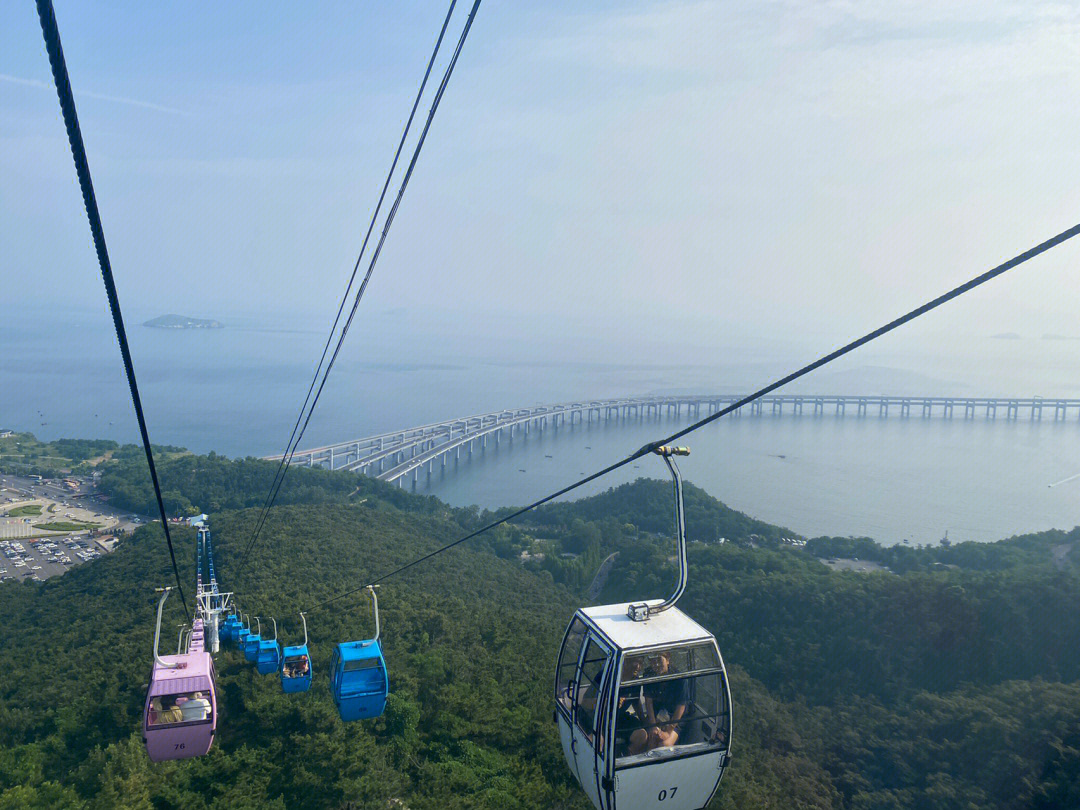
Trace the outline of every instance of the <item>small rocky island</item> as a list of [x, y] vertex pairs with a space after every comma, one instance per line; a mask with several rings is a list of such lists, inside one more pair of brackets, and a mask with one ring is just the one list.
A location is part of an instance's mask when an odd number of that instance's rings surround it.
[[168, 314], [146, 321], [143, 325], [147, 327], [169, 329], [213, 329], [222, 328], [222, 324], [216, 320], [202, 319], [172, 314]]

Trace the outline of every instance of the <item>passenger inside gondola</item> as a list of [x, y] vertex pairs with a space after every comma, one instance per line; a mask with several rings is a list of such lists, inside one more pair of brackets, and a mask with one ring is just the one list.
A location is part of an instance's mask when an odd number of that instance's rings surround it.
[[148, 726], [155, 726], [193, 722], [201, 722], [209, 719], [212, 712], [212, 707], [204, 692], [195, 692], [191, 693], [156, 697], [151, 700], [148, 715]]
[[[619, 756], [639, 754], [647, 750], [649, 738], [643, 685], [631, 683], [620, 688], [616, 716], [616, 731]], [[624, 682], [637, 680], [644, 670], [645, 662], [644, 656], [628, 657], [624, 666]]]
[[[673, 746], [678, 742], [682, 722], [688, 708], [690, 681], [684, 677], [653, 682], [644, 686], [645, 706], [648, 723], [648, 749], [664, 746]], [[657, 654], [652, 657], [648, 671], [650, 677], [663, 678], [671, 674], [671, 653], [666, 651]]]
[[719, 660], [712, 645], [693, 645], [629, 656], [624, 661], [616, 715], [616, 752], [620, 763], [632, 761], [634, 757], [645, 756], [651, 758], [673, 756], [722, 746], [724, 742], [722, 730], [728, 709], [719, 670]]
[[285, 677], [290, 678], [297, 678], [306, 676], [309, 671], [309, 661], [306, 655], [297, 656], [286, 659], [283, 666]]

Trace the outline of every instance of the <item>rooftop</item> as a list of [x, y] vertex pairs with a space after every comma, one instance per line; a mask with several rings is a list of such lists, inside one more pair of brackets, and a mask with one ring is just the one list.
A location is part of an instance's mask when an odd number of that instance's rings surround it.
[[[167, 682], [183, 681], [194, 678], [205, 679], [209, 678], [212, 665], [210, 653], [198, 652], [181, 655], [160, 655], [161, 660], [167, 663], [179, 663], [184, 665], [180, 668], [174, 668], [162, 667], [155, 662], [153, 669], [152, 681], [155, 685], [151, 694], [170, 694], [170, 689], [174, 689], [178, 692], [183, 691], [176, 682], [169, 686]], [[202, 686], [197, 688], [206, 688], [206, 681], [201, 679]]]
[[[629, 649], [711, 638], [711, 633], [676, 607], [671, 608], [645, 621], [635, 622], [628, 617], [627, 612], [630, 602], [584, 608], [580, 612], [594, 622], [600, 630], [622, 649]], [[663, 600], [644, 600], [651, 605], [660, 604]]]

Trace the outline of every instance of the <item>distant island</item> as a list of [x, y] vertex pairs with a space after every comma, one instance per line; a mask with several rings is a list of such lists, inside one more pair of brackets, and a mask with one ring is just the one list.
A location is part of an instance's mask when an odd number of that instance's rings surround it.
[[216, 320], [202, 319], [172, 314], [168, 314], [146, 321], [143, 325], [147, 327], [170, 329], [213, 329], [222, 328], [222, 324]]

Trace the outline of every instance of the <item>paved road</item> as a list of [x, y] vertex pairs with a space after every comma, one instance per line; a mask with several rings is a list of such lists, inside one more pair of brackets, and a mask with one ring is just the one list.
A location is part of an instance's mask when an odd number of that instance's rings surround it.
[[587, 597], [591, 600], [597, 600], [605, 585], [611, 569], [619, 552], [614, 552], [604, 559], [598, 569], [587, 591]]

